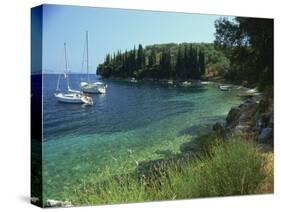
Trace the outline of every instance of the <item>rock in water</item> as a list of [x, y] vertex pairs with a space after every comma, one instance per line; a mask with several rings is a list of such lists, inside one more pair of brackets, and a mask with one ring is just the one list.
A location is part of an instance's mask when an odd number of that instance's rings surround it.
[[273, 129], [268, 127], [269, 128], [263, 128], [259, 136], [258, 137], [258, 143], [268, 143], [273, 137]]

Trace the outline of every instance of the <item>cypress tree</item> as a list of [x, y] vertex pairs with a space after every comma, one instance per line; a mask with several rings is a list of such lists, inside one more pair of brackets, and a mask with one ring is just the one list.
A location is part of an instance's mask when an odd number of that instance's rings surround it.
[[183, 75], [184, 69], [184, 55], [182, 55], [181, 47], [179, 46], [177, 55], [176, 68], [175, 66], [176, 77], [179, 78], [184, 77], [184, 73]]
[[151, 67], [156, 64], [156, 52], [154, 48], [151, 50], [151, 52], [148, 59], [148, 66]]
[[167, 78], [171, 77], [172, 73], [171, 62], [171, 55], [169, 49], [168, 51], [164, 51], [161, 56], [160, 61], [160, 68], [161, 72], [160, 77], [163, 78]]
[[199, 55], [198, 64], [199, 62], [199, 68], [200, 76], [205, 74], [205, 54], [203, 50], [200, 50]]
[[183, 72], [182, 74], [183, 78], [188, 79], [191, 77], [191, 59], [188, 53], [188, 48], [189, 47], [185, 46], [183, 60]]
[[145, 61], [144, 52], [143, 48], [141, 44], [140, 43], [138, 48], [137, 55], [137, 69], [141, 69], [143, 68], [145, 64], [144, 65]]

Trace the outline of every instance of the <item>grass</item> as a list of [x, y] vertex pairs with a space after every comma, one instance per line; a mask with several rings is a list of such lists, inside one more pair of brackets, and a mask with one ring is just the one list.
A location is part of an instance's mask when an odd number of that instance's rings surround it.
[[[134, 202], [158, 200], [167, 200], [218, 196], [239, 195], [265, 193], [273, 193], [273, 170], [272, 165], [273, 157], [268, 154], [261, 153], [253, 142], [244, 140], [238, 137], [231, 138], [223, 143], [218, 141], [215, 137], [206, 136], [200, 138], [199, 146], [203, 146], [204, 150], [191, 160], [177, 160], [163, 167], [155, 166], [155, 176], [137, 175], [136, 173], [113, 177], [110, 177], [110, 171], [106, 171], [102, 173], [104, 181], [97, 184], [82, 184], [74, 189], [75, 194], [75, 198], [70, 201], [75, 205], [100, 204], [106, 204]], [[203, 145], [204, 141], [207, 142], [211, 140], [211, 142]]]

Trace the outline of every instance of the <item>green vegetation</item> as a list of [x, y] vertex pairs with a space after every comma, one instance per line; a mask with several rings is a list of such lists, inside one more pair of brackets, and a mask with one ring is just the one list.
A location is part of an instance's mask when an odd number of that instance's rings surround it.
[[141, 78], [166, 79], [179, 79], [183, 80], [192, 79], [199, 79], [206, 74], [210, 74], [214, 75], [222, 72], [229, 67], [229, 62], [221, 50], [216, 50], [214, 44], [206, 43], [184, 43], [178, 44], [171, 43], [167, 44], [162, 44], [147, 46], [144, 49], [140, 43], [137, 50], [135, 47], [133, 50], [123, 52], [119, 51], [114, 55], [107, 54], [104, 63], [99, 65], [97, 69], [97, 74], [106, 78], [111, 77], [116, 77], [127, 78], [132, 77], [140, 79]]
[[[204, 197], [232, 195], [254, 194], [259, 193], [272, 193], [273, 177], [272, 169], [268, 169], [268, 160], [264, 160], [264, 158], [252, 141], [246, 141], [239, 137], [233, 137], [225, 142], [219, 141], [218, 137], [212, 137], [211, 140], [201, 135], [199, 148], [204, 143], [203, 140], [209, 144], [205, 147], [205, 151], [201, 151], [197, 156], [190, 160], [175, 160], [173, 163], [163, 164], [163, 167], [155, 166], [154, 176], [144, 175], [130, 174], [114, 177], [110, 177], [110, 171], [102, 173], [104, 181], [98, 184], [81, 184], [80, 188], [75, 188], [76, 198], [71, 200], [71, 202], [78, 205], [83, 204], [95, 204], [120, 203], [159, 200], [165, 200]], [[206, 150], [209, 154], [204, 154]]]
[[165, 79], [178, 79], [183, 80], [207, 78], [219, 75], [219, 76], [232, 83], [243, 84], [252, 87], [258, 86], [262, 90], [266, 87], [273, 84], [273, 20], [269, 19], [249, 18], [237, 17], [232, 20], [225, 18], [218, 19], [215, 23], [216, 32], [214, 43], [184, 43], [178, 44], [172, 43], [147, 46], [144, 49], [141, 44], [132, 50], [123, 52], [119, 51], [115, 54], [111, 55], [107, 55], [104, 63], [99, 65], [97, 69], [97, 74], [106, 78], [111, 77], [129, 78], [127, 77], [142, 78]]
[[230, 69], [225, 74], [225, 78], [233, 82], [242, 83], [252, 86], [257, 86], [262, 90], [269, 85], [273, 85], [273, 19], [247, 18], [237, 17], [232, 20], [225, 18], [218, 19], [215, 23], [216, 30], [215, 39], [215, 44], [218, 49], [222, 50], [226, 56], [230, 61]]

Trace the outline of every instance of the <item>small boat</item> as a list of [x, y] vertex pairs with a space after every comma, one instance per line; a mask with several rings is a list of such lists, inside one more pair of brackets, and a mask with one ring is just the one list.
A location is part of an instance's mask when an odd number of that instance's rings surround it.
[[[88, 31], [86, 31], [86, 58], [87, 78], [87, 82], [84, 82], [86, 81], [80, 83], [80, 86], [83, 92], [85, 93], [98, 94], [102, 94], [106, 93], [106, 89], [107, 87], [105, 83], [100, 82], [90, 83], [89, 76], [89, 67], [88, 44]], [[84, 54], [83, 55], [84, 57]]]
[[60, 80], [60, 76], [62, 75], [59, 75], [58, 79], [56, 92], [54, 94], [55, 98], [60, 102], [67, 103], [81, 104], [92, 105], [93, 103], [92, 97], [88, 96], [87, 96], [80, 91], [71, 89], [69, 83], [69, 74], [67, 62], [66, 49], [66, 43], [64, 43], [65, 57], [65, 68], [66, 70], [64, 74], [64, 78], [66, 79], [67, 85], [67, 92], [61, 92], [59, 88]]
[[87, 105], [93, 105], [93, 101], [92, 97], [91, 97], [87, 95], [83, 94], [81, 98], [82, 101]]
[[246, 93], [251, 94], [257, 93], [259, 91], [255, 88], [251, 89], [246, 90]]
[[192, 83], [188, 81], [184, 81], [182, 84], [182, 86], [190, 86], [191, 84]]
[[139, 82], [133, 77], [134, 78], [131, 78], [130, 82], [135, 83]]
[[168, 82], [166, 82], [170, 85], [173, 85], [173, 80], [168, 80]]
[[85, 82], [81, 82], [80, 85], [83, 92], [85, 93], [102, 94], [106, 93], [106, 91], [107, 85], [101, 82], [89, 83]]
[[229, 85], [220, 85], [219, 88], [221, 91], [230, 91], [231, 90], [231, 86]]
[[206, 81], [201, 81], [200, 84], [205, 85], [207, 85], [211, 83], [207, 81]]

